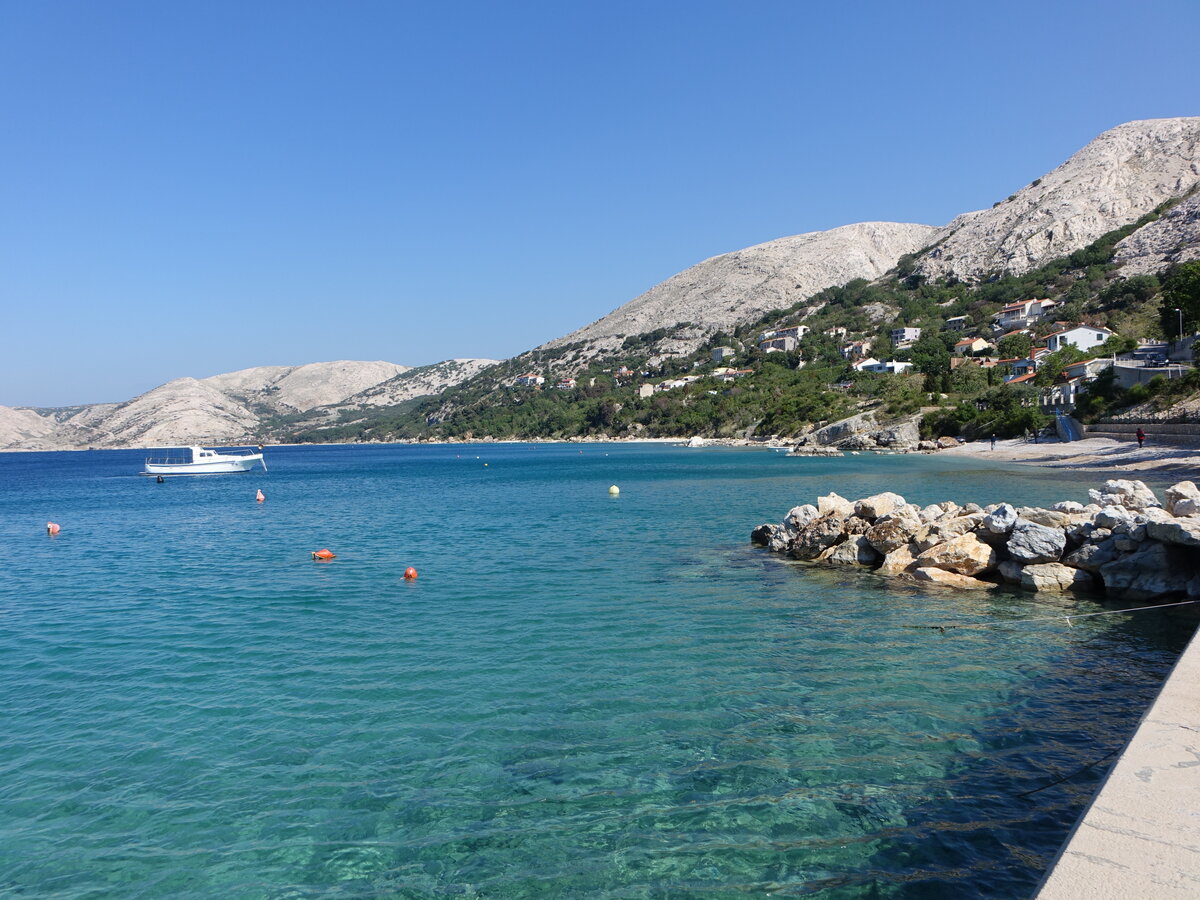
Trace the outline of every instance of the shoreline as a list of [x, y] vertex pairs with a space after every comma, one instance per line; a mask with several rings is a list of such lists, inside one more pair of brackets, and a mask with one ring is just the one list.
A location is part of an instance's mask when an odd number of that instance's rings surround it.
[[[1166, 446], [1152, 443], [1139, 449], [1134, 443], [1107, 438], [1093, 437], [1067, 443], [1056, 441], [1033, 443], [1020, 439], [997, 440], [995, 450], [991, 449], [989, 441], [981, 440], [935, 451], [841, 451], [847, 454], [868, 455], [875, 453], [902, 455], [911, 452], [927, 455], [960, 456], [1046, 468], [1075, 468], [1096, 471], [1175, 473], [1200, 470], [1200, 448]], [[741, 438], [703, 438], [701, 444], [691, 444], [695, 437], [638, 438], [582, 437], [583, 438], [518, 440], [510, 439], [451, 440], [305, 443], [270, 443], [267, 447], [365, 446], [466, 446], [512, 444], [661, 444], [697, 449], [724, 448], [774, 451], [790, 449], [796, 442], [786, 439], [748, 440]], [[145, 450], [153, 447], [76, 447], [51, 449], [3, 448], [0, 453], [83, 452], [110, 450]], [[226, 445], [219, 441], [211, 446]]]

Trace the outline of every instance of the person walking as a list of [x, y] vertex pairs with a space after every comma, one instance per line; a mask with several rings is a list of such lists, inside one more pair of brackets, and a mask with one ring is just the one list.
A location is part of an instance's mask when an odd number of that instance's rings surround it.
[[1139, 449], [1143, 448], [1145, 438], [1145, 434], [1144, 430], [1139, 426], [1136, 432], [1136, 438], [1138, 445]]
[[990, 443], [991, 444], [990, 449], [994, 451], [996, 446], [996, 435], [994, 432], [991, 436]]

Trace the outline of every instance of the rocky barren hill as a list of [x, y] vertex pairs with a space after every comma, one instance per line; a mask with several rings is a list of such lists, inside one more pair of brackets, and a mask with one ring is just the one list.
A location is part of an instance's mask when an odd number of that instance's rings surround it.
[[[939, 232], [933, 246], [922, 257], [917, 270], [928, 277], [951, 275], [967, 280], [1002, 271], [1018, 274], [1087, 246], [1105, 233], [1134, 222], [1167, 200], [1184, 196], [1200, 185], [1200, 117], [1132, 121], [1103, 133], [1061, 165], [990, 209], [960, 215]], [[1156, 244], [1175, 247], [1174, 230], [1187, 223], [1174, 219], [1158, 223]], [[1136, 241], [1129, 245], [1128, 261], [1135, 258]]]
[[0, 406], [0, 449], [50, 450], [89, 447], [142, 447], [202, 443], [227, 443], [256, 441], [269, 434], [273, 421], [305, 412], [317, 418], [333, 418], [341, 408], [370, 402], [359, 396], [378, 387], [389, 404], [404, 393], [405, 387], [386, 387], [411, 372], [420, 374], [406, 382], [409, 396], [441, 390], [494, 361], [456, 360], [418, 369], [381, 361], [336, 361], [293, 366], [257, 367], [200, 379], [183, 376], [123, 403], [85, 406], [59, 410], [14, 409]]
[[689, 352], [710, 335], [756, 318], [772, 309], [787, 307], [827, 288], [859, 278], [874, 279], [893, 267], [900, 256], [917, 250], [935, 239], [938, 229], [924, 225], [878, 222], [869, 222], [787, 237], [705, 260], [656, 286], [596, 322], [544, 345], [551, 348], [582, 341], [599, 351], [617, 349], [625, 337], [675, 326], [684, 321], [695, 326], [676, 336], [675, 352]]

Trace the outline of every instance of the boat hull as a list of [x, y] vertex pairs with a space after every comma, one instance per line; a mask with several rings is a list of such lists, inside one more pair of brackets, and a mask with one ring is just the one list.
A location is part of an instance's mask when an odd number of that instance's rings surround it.
[[141, 474], [151, 476], [184, 476], [238, 474], [248, 472], [254, 465], [262, 462], [262, 453], [232, 458], [227, 457], [218, 459], [194, 462], [164, 463], [146, 462], [145, 469]]

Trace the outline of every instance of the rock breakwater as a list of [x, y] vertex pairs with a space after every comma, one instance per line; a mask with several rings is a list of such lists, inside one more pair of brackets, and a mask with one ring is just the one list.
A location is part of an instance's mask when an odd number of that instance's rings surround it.
[[995, 504], [986, 507], [949, 501], [921, 507], [890, 491], [852, 502], [834, 493], [790, 510], [781, 523], [759, 525], [751, 534], [752, 542], [796, 559], [821, 564], [859, 567], [880, 574], [955, 588], [989, 590], [1007, 586], [1037, 592], [1086, 592], [1120, 600], [1159, 602], [1200, 599], [1200, 488], [1188, 480], [1166, 489], [1162, 500], [1141, 481], [1112, 480], [1089, 492], [1090, 504], [1063, 501], [1046, 508]]

